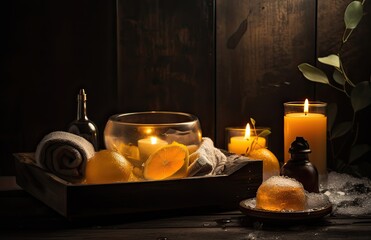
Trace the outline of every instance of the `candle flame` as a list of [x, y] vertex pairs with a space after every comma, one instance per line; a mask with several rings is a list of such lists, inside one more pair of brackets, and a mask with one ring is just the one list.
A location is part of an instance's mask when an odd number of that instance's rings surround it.
[[304, 111], [305, 115], [307, 115], [309, 108], [309, 104], [308, 99], [306, 99], [304, 105]]
[[155, 137], [150, 137], [150, 140], [151, 144], [156, 144], [157, 142], [157, 138]]
[[245, 134], [244, 139], [249, 139], [250, 137], [250, 127], [249, 123], [247, 123], [245, 131]]
[[151, 134], [153, 131], [153, 129], [149, 127], [147, 128], [145, 128], [144, 131], [146, 134]]

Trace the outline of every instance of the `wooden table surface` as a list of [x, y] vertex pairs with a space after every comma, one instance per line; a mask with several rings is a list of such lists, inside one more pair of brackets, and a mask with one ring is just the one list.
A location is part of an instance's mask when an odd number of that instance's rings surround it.
[[183, 239], [211, 239], [215, 240], [222, 239], [293, 239], [371, 239], [371, 215], [363, 216], [327, 216], [321, 219], [310, 222], [287, 225], [283, 223], [277, 224], [256, 222], [244, 215], [239, 210], [226, 212], [206, 210], [208, 211], [192, 210], [130, 216], [118, 216], [101, 219], [86, 219], [78, 221], [70, 222], [50, 208], [24, 191], [16, 185], [14, 177], [0, 177], [0, 239], [151, 239], [160, 240]]

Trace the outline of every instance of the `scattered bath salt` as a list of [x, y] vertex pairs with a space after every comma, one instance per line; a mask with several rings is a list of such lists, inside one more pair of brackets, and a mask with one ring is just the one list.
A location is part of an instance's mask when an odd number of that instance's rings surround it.
[[360, 215], [371, 214], [371, 180], [366, 178], [358, 178], [351, 176], [347, 174], [342, 174], [334, 172], [329, 172], [328, 179], [327, 188], [321, 189], [324, 195], [328, 196], [329, 200], [333, 205], [333, 214], [338, 215], [354, 215], [352, 216]]
[[316, 193], [306, 193], [307, 199], [307, 209], [318, 209], [322, 208], [330, 203], [328, 196], [324, 194]]

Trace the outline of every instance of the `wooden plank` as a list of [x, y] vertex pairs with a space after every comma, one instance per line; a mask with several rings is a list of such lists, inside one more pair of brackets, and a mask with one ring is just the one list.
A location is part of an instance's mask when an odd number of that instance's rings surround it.
[[213, 63], [213, 9], [212, 0], [201, 1], [197, 0], [184, 0], [180, 1], [166, 0], [118, 0], [118, 7], [117, 26], [118, 32], [118, 83], [119, 111], [124, 112], [155, 110], [165, 110], [186, 112], [191, 113], [199, 117], [204, 136], [214, 138], [215, 114]]
[[315, 36], [315, 14], [316, 0], [299, 0], [235, 0], [232, 5], [229, 0], [216, 0], [216, 67], [217, 71], [216, 82], [217, 107], [216, 114], [217, 147], [224, 147], [224, 132], [226, 127], [235, 126], [244, 126], [251, 117], [256, 120], [258, 126], [266, 126], [272, 128], [272, 133], [269, 138], [269, 147], [281, 161], [283, 157], [283, 103], [287, 101], [304, 99], [313, 97], [313, 84], [307, 82], [298, 70], [297, 65], [302, 62], [314, 62]]

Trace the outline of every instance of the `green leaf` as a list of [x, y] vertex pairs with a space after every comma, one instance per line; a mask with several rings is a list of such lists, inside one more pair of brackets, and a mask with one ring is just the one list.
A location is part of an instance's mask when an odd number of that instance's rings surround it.
[[336, 68], [340, 68], [340, 60], [338, 55], [332, 54], [326, 57], [318, 58], [318, 61], [325, 64], [336, 67]]
[[327, 130], [331, 132], [333, 126], [337, 115], [337, 104], [335, 103], [329, 103], [327, 107]]
[[263, 130], [262, 132], [257, 135], [260, 137], [265, 137], [269, 135], [270, 133], [271, 135], [271, 131], [269, 130]]
[[252, 122], [253, 127], [255, 127], [256, 121], [252, 118], [250, 118], [251, 124]]
[[347, 122], [338, 123], [340, 124], [336, 125], [331, 133], [330, 139], [332, 140], [334, 139], [342, 136], [349, 132], [352, 128], [352, 122], [350, 121], [345, 121]]
[[351, 94], [351, 101], [354, 111], [356, 112], [371, 105], [371, 83], [367, 81], [363, 81], [359, 83], [358, 83], [352, 91]]
[[298, 66], [299, 69], [302, 73], [308, 80], [320, 83], [329, 84], [329, 83], [328, 79], [325, 73], [321, 70], [307, 63], [303, 63]]
[[346, 80], [341, 72], [337, 69], [336, 68], [333, 74], [333, 79], [339, 84], [343, 86], [344, 86], [344, 85], [346, 81]]
[[367, 144], [357, 144], [359, 145], [354, 145], [351, 149], [349, 159], [349, 163], [351, 163], [358, 159], [368, 152], [371, 151], [371, 146]]
[[361, 19], [363, 15], [363, 6], [361, 2], [357, 1], [352, 1], [347, 7], [345, 11], [344, 16], [345, 27], [348, 29], [352, 29], [356, 28]]

